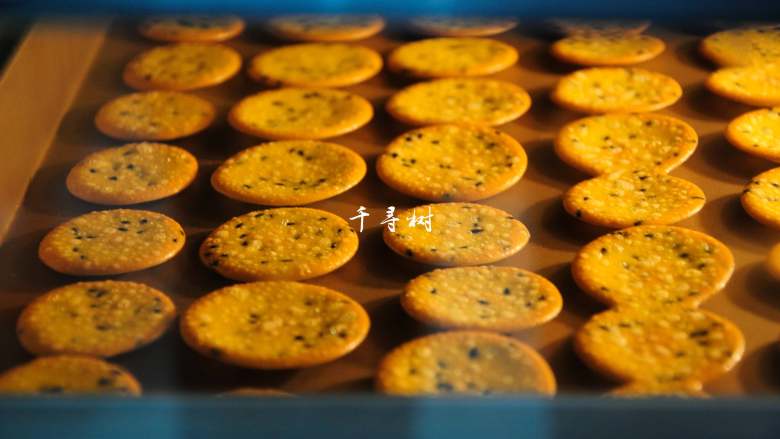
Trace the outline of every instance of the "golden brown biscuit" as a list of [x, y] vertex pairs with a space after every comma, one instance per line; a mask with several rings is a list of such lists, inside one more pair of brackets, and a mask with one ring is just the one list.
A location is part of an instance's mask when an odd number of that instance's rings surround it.
[[768, 63], [780, 61], [780, 30], [775, 26], [756, 26], [725, 30], [708, 36], [701, 41], [700, 50], [702, 54], [717, 64], [724, 66], [762, 65]]
[[147, 38], [160, 41], [173, 42], [199, 42], [203, 43], [224, 41], [234, 37], [243, 31], [245, 24], [241, 18], [232, 15], [214, 16], [190, 15], [179, 15], [177, 16], [166, 16], [152, 17], [145, 20], [139, 25], [139, 32]]
[[349, 353], [363, 341], [369, 330], [369, 318], [364, 309], [346, 295], [324, 287], [296, 282], [272, 281], [232, 285], [218, 290], [196, 300], [181, 317], [181, 331], [184, 341], [197, 352], [224, 362], [244, 367], [260, 369], [283, 369], [314, 366], [332, 361]]
[[737, 117], [729, 123], [725, 133], [727, 140], [735, 147], [749, 154], [775, 162], [780, 163], [780, 107], [775, 108], [754, 110]]
[[444, 37], [421, 40], [405, 44], [395, 49], [388, 57], [388, 68], [396, 72], [420, 78], [439, 78], [489, 75], [505, 69], [513, 65], [518, 59], [517, 51], [511, 46], [495, 40], [480, 38], [452, 38]]
[[585, 35], [568, 37], [555, 42], [551, 47], [552, 55], [564, 62], [588, 66], [612, 66], [637, 64], [654, 58], [664, 51], [665, 45], [663, 41], [655, 37], [644, 35], [626, 35]]
[[757, 221], [770, 227], [780, 229], [780, 183], [780, 168], [773, 168], [754, 177], [751, 180], [743, 191], [740, 200], [742, 205], [746, 212]]
[[707, 78], [705, 85], [710, 91], [721, 96], [743, 104], [757, 106], [775, 106], [780, 105], [780, 64], [761, 64], [763, 65], [732, 67], [722, 68], [713, 73]]
[[489, 36], [502, 33], [512, 29], [518, 24], [513, 18], [495, 17], [461, 16], [427, 16], [411, 19], [410, 24], [414, 30], [420, 33], [431, 36], [452, 37], [474, 37]]
[[353, 41], [367, 38], [378, 33], [383, 29], [385, 22], [381, 17], [376, 15], [342, 14], [298, 14], [274, 17], [267, 23], [270, 30], [278, 36], [288, 39], [301, 41], [322, 42]]

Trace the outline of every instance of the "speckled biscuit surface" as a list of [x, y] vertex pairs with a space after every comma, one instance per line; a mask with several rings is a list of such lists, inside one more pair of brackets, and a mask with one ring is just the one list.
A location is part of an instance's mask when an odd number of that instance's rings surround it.
[[410, 24], [417, 32], [432, 36], [453, 37], [470, 37], [489, 36], [505, 32], [515, 27], [517, 24], [516, 20], [510, 18], [494, 17], [462, 16], [428, 16], [410, 19]]
[[773, 245], [770, 251], [765, 262], [766, 268], [769, 274], [777, 280], [780, 280], [780, 243]]
[[562, 307], [562, 298], [556, 287], [542, 276], [515, 267], [481, 266], [438, 269], [414, 278], [407, 284], [401, 297], [401, 304], [410, 315], [421, 322], [445, 328], [478, 329], [508, 332], [536, 326], [556, 318]]
[[512, 66], [518, 59], [517, 51], [511, 46], [495, 40], [479, 38], [464, 38], [445, 37], [421, 40], [405, 44], [395, 49], [388, 57], [388, 66], [391, 70], [416, 77], [425, 78], [457, 77], [486, 75], [498, 72]]
[[773, 106], [780, 105], [780, 64], [768, 65], [733, 67], [722, 68], [711, 74], [706, 80], [705, 85], [711, 92], [743, 104], [757, 106]]
[[523, 148], [510, 136], [494, 129], [474, 126], [440, 125], [417, 129], [401, 135], [390, 143], [376, 163], [378, 176], [388, 185], [407, 195], [433, 201], [471, 201], [490, 197], [512, 186], [522, 177], [527, 165], [527, 157]]
[[606, 311], [593, 317], [575, 334], [574, 341], [575, 351], [586, 364], [609, 377], [622, 381], [655, 381], [663, 383], [671, 381], [705, 381], [726, 373], [740, 360], [745, 348], [744, 338], [740, 330], [733, 324], [725, 319], [707, 311], [676, 307], [664, 308], [661, 312], [651, 307], [638, 307]]
[[109, 281], [81, 282], [57, 288], [37, 298], [24, 309], [17, 323], [17, 334], [22, 345], [27, 351], [36, 355], [69, 354], [78, 354], [102, 357], [111, 356], [130, 351], [154, 341], [166, 330], [174, 318], [176, 310], [172, 301], [162, 292], [139, 282]]
[[341, 293], [324, 287], [294, 282], [271, 281], [234, 285], [215, 291], [195, 301], [181, 317], [181, 332], [185, 342], [196, 351], [221, 361], [244, 367], [263, 369], [277, 369], [313, 366], [335, 360], [354, 350], [367, 335], [370, 323], [367, 313], [358, 303]]
[[554, 143], [556, 154], [566, 163], [586, 173], [596, 175], [623, 170], [644, 169], [655, 169], [668, 172], [680, 165], [692, 155], [698, 143], [698, 135], [690, 125], [680, 119], [652, 113], [644, 114], [610, 114], [586, 117], [567, 124], [559, 132]]
[[360, 83], [376, 75], [381, 69], [383, 64], [381, 56], [375, 50], [352, 44], [328, 43], [310, 43], [284, 46], [261, 53], [251, 60], [248, 72], [253, 79], [271, 85], [318, 87], [339, 87]]
[[356, 130], [369, 122], [373, 116], [373, 108], [367, 100], [357, 95], [340, 90], [305, 88], [285, 88], [277, 90], [266, 91], [244, 98], [231, 109], [228, 119], [234, 128], [246, 134], [271, 139], [318, 139], [337, 136]]
[[9, 370], [0, 375], [0, 393], [10, 394], [39, 395], [85, 394], [141, 395], [141, 387], [135, 378], [128, 372], [120, 367], [93, 357], [69, 355], [57, 355], [38, 358]]
[[682, 397], [705, 398], [709, 396], [702, 390], [702, 383], [695, 381], [665, 381], [661, 382], [655, 381], [638, 381], [624, 385], [609, 392], [609, 396], [629, 398], [666, 397]]
[[780, 28], [767, 26], [765, 27], [750, 27], [727, 30], [715, 33], [702, 40], [700, 47], [701, 53], [717, 64], [724, 66], [759, 65], [780, 61]]
[[140, 210], [116, 209], [88, 213], [72, 219], [54, 228], [43, 239], [38, 248], [39, 257], [43, 263], [58, 272], [74, 275], [108, 275], [125, 273], [144, 269], [161, 264], [176, 255], [184, 247], [185, 235], [180, 225], [172, 219], [160, 213]]
[[775, 162], [780, 163], [780, 107], [775, 108], [755, 110], [744, 114], [731, 121], [727, 127], [725, 134], [728, 141], [735, 147], [749, 154]]
[[301, 280], [323, 275], [337, 269], [351, 259], [358, 249], [358, 238], [356, 233], [343, 218], [325, 211], [307, 208], [278, 208], [252, 212], [232, 219], [217, 228], [205, 239], [200, 248], [200, 257], [204, 264], [227, 278], [242, 281], [265, 280]]
[[646, 225], [629, 228], [604, 235], [582, 247], [572, 263], [572, 273], [577, 285], [587, 293], [610, 306], [637, 306], [670, 305], [697, 306], [707, 298], [724, 287], [734, 270], [734, 259], [730, 250], [723, 243], [704, 233], [679, 227]]
[[513, 120], [521, 116], [530, 108], [531, 100], [527, 92], [517, 85], [505, 81], [471, 78], [452, 78], [419, 83], [406, 87], [392, 96], [386, 104], [387, 111], [395, 118], [405, 123], [415, 125], [425, 125], [445, 123], [462, 123], [488, 125], [499, 125]]
[[274, 33], [282, 37], [293, 40], [321, 42], [346, 41], [352, 41], [367, 38], [380, 32], [384, 26], [384, 20], [379, 16], [375, 15], [343, 14], [298, 14], [274, 17], [268, 21], [268, 27]]
[[215, 117], [215, 108], [213, 104], [196, 96], [179, 92], [163, 91], [152, 91], [127, 94], [109, 101], [100, 108], [95, 118], [95, 124], [102, 133], [110, 137], [125, 140], [142, 140], [155, 141], [170, 140], [191, 135], [203, 130], [211, 124]]
[[705, 193], [693, 183], [683, 179], [671, 176], [663, 172], [634, 170], [636, 171], [619, 171], [583, 181], [572, 187], [564, 194], [563, 203], [565, 210], [573, 216], [585, 222], [604, 227], [621, 228], [643, 224], [657, 224], [662, 225], [675, 223], [696, 214], [705, 205]]
[[350, 149], [337, 144], [319, 141], [294, 140], [265, 143], [245, 150], [228, 159], [213, 174], [211, 180], [213, 187], [219, 192], [233, 199], [256, 204], [275, 206], [306, 204], [332, 197], [348, 190], [357, 184], [366, 174], [366, 164], [362, 158]]
[[743, 191], [741, 197], [741, 203], [747, 213], [756, 220], [768, 226], [780, 229], [780, 168], [774, 168], [752, 178]]
[[399, 395], [414, 395], [425, 394], [432, 395], [465, 394], [482, 395], [516, 393], [529, 393], [545, 395], [554, 395], [556, 388], [555, 377], [543, 357], [530, 347], [512, 338], [488, 332], [472, 331], [450, 331], [419, 338], [399, 346], [384, 357], [378, 368], [376, 386], [381, 392]]
[[[488, 206], [468, 203], [439, 203], [420, 206], [397, 213], [398, 221], [395, 225], [395, 233], [386, 227], [383, 232], [383, 238], [386, 244], [398, 254], [419, 262], [434, 265], [475, 265], [491, 263], [505, 258], [521, 250], [529, 240], [530, 234], [524, 224], [505, 211]], [[422, 223], [430, 214], [430, 232]], [[409, 224], [413, 214], [416, 219], [414, 225]]]
[[152, 17], [145, 20], [139, 25], [139, 32], [144, 36], [154, 40], [172, 42], [215, 42], [224, 41], [234, 37], [242, 32], [245, 26], [244, 21], [240, 18], [232, 15], [216, 16], [192, 15], [180, 15], [178, 16], [166, 16]]
[[193, 155], [181, 148], [162, 144], [145, 142], [124, 145], [120, 147], [106, 149], [90, 154], [72, 168], [66, 180], [66, 184], [70, 193], [79, 198], [93, 203], [111, 205], [125, 205], [146, 202], [172, 196], [187, 187], [195, 178], [198, 167], [197, 161]]
[[547, 21], [554, 31], [564, 36], [597, 35], [637, 35], [642, 33], [650, 26], [650, 22], [646, 20], [615, 20], [607, 19], [603, 20], [593, 19], [559, 18], [554, 18]]
[[570, 110], [589, 113], [626, 112], [644, 112], [658, 110], [674, 104], [683, 94], [679, 83], [672, 78], [663, 74], [639, 68], [617, 67], [595, 67], [576, 71], [562, 78], [556, 86], [551, 96], [552, 100], [559, 105]]
[[654, 58], [664, 51], [665, 45], [662, 40], [648, 35], [583, 35], [567, 37], [556, 42], [551, 46], [551, 53], [557, 58], [565, 62], [588, 66], [630, 65], [646, 61]]
[[211, 86], [224, 82], [233, 76], [239, 71], [241, 64], [241, 56], [233, 49], [223, 45], [215, 44], [191, 43], [181, 43], [171, 45], [152, 48], [136, 56], [125, 68], [123, 78], [126, 84], [138, 90], [167, 90], [184, 91]]

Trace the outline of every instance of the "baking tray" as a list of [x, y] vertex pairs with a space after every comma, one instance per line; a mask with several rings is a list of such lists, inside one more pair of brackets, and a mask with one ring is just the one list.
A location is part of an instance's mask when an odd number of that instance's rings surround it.
[[[132, 21], [69, 23], [43, 21], [34, 25], [0, 83], [0, 132], [8, 133], [0, 166], [0, 227], [10, 222], [0, 253], [0, 371], [30, 360], [16, 339], [14, 325], [21, 308], [35, 297], [55, 287], [83, 279], [59, 274], [45, 267], [37, 258], [37, 245], [47, 231], [70, 218], [102, 207], [78, 200], [68, 193], [63, 182], [70, 167], [90, 152], [121, 143], [104, 136], [94, 128], [93, 117], [101, 104], [131, 90], [121, 82], [121, 70], [134, 55], [156, 44], [139, 37]], [[350, 355], [318, 367], [284, 371], [259, 371], [238, 368], [198, 355], [182, 343], [176, 326], [150, 346], [110, 359], [126, 367], [140, 380], [147, 395], [214, 394], [242, 386], [273, 387], [298, 394], [369, 393], [379, 358], [397, 345], [433, 330], [405, 316], [397, 298], [407, 280], [430, 269], [397, 256], [382, 243], [380, 224], [387, 206], [408, 207], [425, 203], [402, 195], [380, 182], [372, 166], [388, 141], [410, 128], [394, 121], [382, 110], [387, 97], [411, 81], [384, 71], [372, 80], [346, 89], [370, 99], [377, 112], [372, 123], [353, 133], [332, 139], [357, 151], [367, 160], [369, 171], [364, 180], [349, 192], [311, 205], [350, 218], [362, 204], [369, 212], [357, 255], [339, 270], [309, 282], [345, 292], [365, 306], [373, 323], [366, 341]], [[780, 393], [780, 298], [779, 285], [765, 274], [761, 264], [770, 246], [780, 240], [780, 234], [750, 219], [740, 207], [738, 196], [751, 177], [774, 166], [731, 148], [722, 136], [727, 121], [749, 109], [707, 93], [702, 84], [712, 67], [695, 52], [700, 35], [688, 34], [684, 29], [654, 26], [647, 32], [663, 38], [668, 48], [661, 56], [640, 66], [673, 76], [684, 88], [682, 100], [662, 112], [689, 121], [701, 138], [694, 156], [672, 174], [695, 182], [709, 198], [701, 213], [678, 224], [709, 233], [727, 244], [735, 254], [736, 270], [726, 289], [703, 305], [733, 321], [744, 331], [747, 343], [745, 356], [733, 371], [704, 385], [711, 395], [763, 395]], [[609, 230], [588, 226], [564, 213], [560, 197], [567, 188], [588, 177], [558, 160], [551, 143], [560, 126], [581, 116], [554, 106], [547, 97], [558, 79], [576, 68], [554, 61], [547, 52], [550, 39], [520, 29], [495, 37], [516, 47], [520, 54], [518, 64], [493, 76], [524, 86], [534, 100], [530, 111], [518, 120], [499, 127], [522, 143], [529, 156], [528, 171], [516, 186], [481, 203], [504, 209], [524, 222], [532, 233], [530, 243], [519, 253], [498, 263], [532, 270], [554, 281], [564, 297], [564, 309], [555, 320], [537, 328], [513, 334], [537, 348], [552, 366], [562, 395], [598, 395], [615, 386], [584, 367], [572, 351], [572, 333], [603, 307], [578, 290], [570, 275], [570, 262], [579, 247]], [[133, 206], [165, 213], [184, 225], [188, 242], [178, 257], [158, 267], [112, 278], [145, 282], [170, 294], [181, 311], [200, 295], [232, 283], [201, 265], [196, 250], [209, 231], [230, 218], [259, 208], [220, 196], [210, 187], [209, 176], [222, 160], [261, 141], [234, 131], [225, 121], [226, 110], [242, 97], [264, 89], [242, 73], [224, 84], [194, 93], [215, 103], [220, 110], [215, 124], [203, 133], [173, 143], [185, 147], [199, 159], [200, 169], [195, 183], [174, 198]], [[282, 44], [250, 21], [247, 32], [226, 44], [238, 50], [246, 60], [262, 50]], [[378, 36], [359, 42], [384, 54], [413, 37], [392, 26]]]

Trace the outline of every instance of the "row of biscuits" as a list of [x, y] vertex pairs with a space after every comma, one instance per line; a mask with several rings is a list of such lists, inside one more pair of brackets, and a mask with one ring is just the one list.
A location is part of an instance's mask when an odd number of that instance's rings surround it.
[[[410, 161], [406, 163], [408, 163], [413, 159], [415, 158], [410, 158], [407, 160]], [[471, 352], [471, 349], [469, 349], [469, 352]], [[406, 252], [404, 249], [404, 254]], [[444, 387], [446, 390], [446, 385]], [[294, 153], [297, 154], [297, 153], [298, 152]], [[252, 316], [248, 317], [251, 318], [251, 317]], [[426, 132], [426, 134], [427, 134], [427, 133]], [[417, 159], [415, 159], [415, 160], [416, 160]], [[412, 161], [412, 163], [413, 163], [413, 162]], [[446, 164], [445, 163], [445, 165], [446, 165]], [[438, 196], [437, 195], [437, 197], [438, 197]], [[264, 203], [263, 202], [263, 204], [264, 204]], [[121, 227], [121, 226], [120, 225], [120, 227]], [[472, 233], [473, 233], [473, 232], [472, 231]], [[470, 353], [470, 355], [471, 355], [471, 354]]]

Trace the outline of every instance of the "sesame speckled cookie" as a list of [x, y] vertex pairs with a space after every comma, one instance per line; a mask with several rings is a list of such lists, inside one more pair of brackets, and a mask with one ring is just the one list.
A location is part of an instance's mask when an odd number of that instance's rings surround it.
[[705, 83], [706, 88], [716, 94], [726, 98], [743, 104], [757, 106], [775, 106], [780, 105], [780, 64], [772, 65], [765, 65], [732, 67], [722, 68], [709, 75]]
[[[505, 258], [521, 250], [529, 240], [530, 234], [524, 224], [505, 211], [485, 205], [466, 203], [439, 203], [420, 206], [397, 213], [399, 220], [395, 225], [395, 232], [386, 227], [383, 232], [384, 241], [394, 252], [418, 262], [434, 265], [475, 265], [492, 263]], [[430, 231], [425, 227], [426, 216], [430, 221]], [[416, 220], [413, 225], [411, 219], [413, 215]]]
[[568, 190], [563, 196], [563, 206], [568, 213], [582, 221], [602, 227], [621, 228], [643, 224], [657, 224], [662, 225], [675, 223], [696, 214], [705, 205], [705, 193], [692, 182], [657, 171], [635, 171], [620, 171], [599, 176], [579, 183]]
[[123, 77], [126, 84], [133, 88], [140, 90], [163, 90], [186, 91], [216, 85], [226, 81], [235, 75], [241, 67], [241, 56], [232, 48], [217, 44], [189, 43], [180, 43], [172, 45], [156, 47], [143, 52], [130, 61], [124, 70]]
[[478, 38], [448, 38], [444, 37], [421, 40], [405, 44], [395, 49], [388, 57], [388, 68], [396, 72], [420, 78], [431, 78], [477, 76], [493, 74], [511, 66], [518, 60], [518, 53], [513, 47], [497, 40]]
[[44, 237], [39, 246], [38, 253], [42, 262], [54, 270], [65, 274], [87, 276], [120, 274], [149, 268], [163, 263], [175, 256], [184, 247], [185, 235], [180, 225], [172, 219], [160, 213], [140, 210], [116, 209], [88, 213], [72, 219], [54, 228]]
[[488, 36], [502, 33], [512, 29], [518, 24], [513, 18], [495, 17], [463, 16], [426, 16], [411, 19], [409, 23], [416, 32], [431, 36], [452, 37], [473, 37]]
[[393, 140], [376, 161], [377, 174], [386, 184], [407, 195], [431, 201], [472, 201], [490, 197], [512, 186], [522, 177], [527, 165], [527, 157], [523, 148], [511, 136], [491, 128], [474, 126], [439, 125], [422, 128], [405, 133]]
[[775, 26], [761, 26], [732, 29], [718, 32], [708, 36], [701, 41], [700, 50], [702, 54], [717, 64], [723, 66], [762, 65], [780, 61], [780, 30]]
[[552, 396], [557, 388], [555, 378], [547, 362], [534, 349], [515, 339], [490, 332], [470, 331], [450, 331], [422, 337], [403, 344], [385, 356], [378, 367], [376, 386], [383, 393], [399, 395], [437, 395], [460, 394], [487, 395], [496, 394], [528, 393]]
[[556, 104], [573, 111], [588, 113], [629, 112], [643, 112], [659, 110], [675, 103], [682, 95], [682, 90], [678, 82], [666, 75], [639, 68], [615, 67], [595, 67], [576, 71], [562, 78], [555, 87], [551, 97]]
[[120, 147], [104, 149], [88, 155], [72, 168], [66, 179], [66, 185], [70, 193], [83, 200], [99, 204], [112, 205], [126, 205], [156, 200], [177, 194], [190, 184], [195, 178], [198, 168], [197, 159], [183, 148], [156, 143], [144, 143], [126, 144]]
[[137, 380], [128, 372], [120, 367], [96, 358], [83, 356], [67, 355], [41, 357], [11, 369], [0, 375], [0, 394], [37, 395], [90, 394], [106, 394], [136, 396], [141, 394], [141, 387]]
[[562, 298], [556, 286], [543, 277], [528, 271], [512, 267], [480, 266], [438, 269], [416, 277], [407, 284], [401, 297], [401, 303], [407, 313], [421, 322], [444, 328], [477, 329], [505, 332], [515, 331], [539, 325], [556, 318], [562, 307]]
[[295, 14], [275, 17], [269, 20], [267, 24], [270, 31], [283, 38], [292, 40], [320, 42], [349, 41], [364, 39], [379, 33], [383, 28], [386, 22], [378, 15], [340, 14]]
[[164, 91], [151, 91], [127, 94], [111, 100], [100, 108], [95, 118], [95, 124], [102, 133], [110, 137], [125, 140], [136, 140], [159, 141], [170, 140], [188, 136], [203, 130], [213, 122], [216, 111], [213, 104], [197, 96], [178, 92]]
[[644, 20], [591, 19], [569, 18], [554, 18], [546, 21], [553, 31], [562, 36], [601, 35], [638, 35], [645, 31], [650, 25], [650, 21]]
[[166, 16], [152, 17], [145, 20], [139, 25], [139, 32], [144, 36], [150, 39], [169, 42], [198, 42], [203, 43], [224, 41], [233, 38], [243, 31], [245, 24], [241, 18], [232, 15], [216, 16], [192, 15], [179, 15], [177, 16]]
[[164, 293], [141, 283], [108, 280], [92, 282], [80, 282], [55, 289], [37, 298], [25, 308], [17, 322], [17, 334], [22, 345], [27, 351], [35, 355], [76, 354], [103, 357], [112, 356], [131, 351], [154, 341], [168, 328], [175, 316], [176, 310], [174, 304]]
[[634, 307], [607, 311], [593, 317], [575, 334], [574, 341], [575, 351], [588, 366], [609, 377], [619, 381], [655, 381], [663, 383], [671, 381], [705, 381], [726, 373], [741, 359], [745, 346], [744, 338], [741, 332], [733, 323], [708, 311], [676, 307], [666, 308], [661, 311], [652, 307]]
[[690, 398], [705, 398], [709, 396], [702, 390], [702, 383], [697, 381], [638, 381], [627, 384], [608, 392], [608, 396], [628, 398], [667, 397]]
[[199, 353], [227, 363], [249, 368], [264, 369], [282, 369], [314, 366], [332, 361], [347, 354], [356, 348], [366, 336], [370, 327], [369, 317], [361, 305], [344, 294], [324, 287], [296, 282], [271, 281], [233, 285], [213, 292], [197, 300], [186, 310], [181, 319], [181, 333], [185, 342]]
[[756, 220], [761, 223], [774, 228], [780, 229], [780, 168], [774, 168], [752, 178], [743, 191], [740, 200], [743, 207], [748, 214]]
[[269, 280], [299, 280], [313, 278], [333, 271], [345, 264], [354, 256], [358, 247], [358, 235], [343, 218], [325, 211], [308, 208], [278, 208], [248, 213], [231, 219], [214, 230], [203, 242], [200, 248], [200, 257], [205, 265], [228, 278], [240, 281]]
[[235, 129], [249, 135], [271, 139], [319, 139], [337, 136], [356, 130], [369, 122], [373, 116], [373, 108], [367, 100], [355, 94], [333, 89], [285, 88], [258, 93], [242, 99], [230, 111], [228, 120]]
[[734, 258], [728, 247], [709, 235], [693, 230], [679, 227], [646, 225], [629, 228], [607, 234], [592, 241], [580, 249], [572, 263], [573, 278], [583, 291], [610, 306], [640, 306], [671, 305], [696, 306], [724, 287], [734, 271]]
[[348, 190], [360, 182], [366, 173], [366, 165], [362, 157], [350, 149], [337, 144], [310, 140], [290, 140], [265, 143], [242, 151], [227, 160], [212, 174], [211, 183], [217, 191], [231, 198], [250, 203], [273, 206], [298, 205], [306, 204], [332, 197]]
[[564, 126], [559, 132], [554, 143], [556, 154], [567, 164], [591, 175], [596, 175], [623, 170], [642, 169], [653, 169], [668, 172], [680, 165], [692, 155], [698, 143], [698, 135], [690, 125], [680, 119], [653, 113], [643, 114], [611, 114], [592, 116], [576, 120]]
[[419, 83], [407, 87], [394, 94], [387, 102], [386, 109], [395, 118], [410, 125], [426, 125], [446, 123], [497, 125], [509, 122], [521, 116], [530, 108], [531, 100], [527, 92], [519, 86], [505, 81], [476, 78], [449, 78]]
[[725, 135], [730, 144], [746, 153], [772, 161], [780, 163], [780, 107], [775, 108], [754, 110], [740, 116], [731, 121], [726, 130]]
[[330, 43], [310, 43], [278, 47], [262, 53], [251, 60], [248, 71], [249, 76], [258, 81], [271, 85], [314, 87], [340, 87], [360, 83], [376, 75], [381, 69], [383, 64], [381, 56], [375, 50], [352, 44]]
[[665, 45], [662, 40], [648, 35], [583, 35], [567, 37], [556, 42], [550, 47], [552, 55], [564, 62], [587, 66], [612, 66], [637, 64], [654, 58], [664, 51]]

